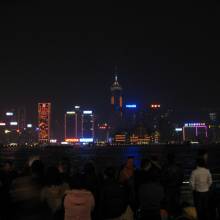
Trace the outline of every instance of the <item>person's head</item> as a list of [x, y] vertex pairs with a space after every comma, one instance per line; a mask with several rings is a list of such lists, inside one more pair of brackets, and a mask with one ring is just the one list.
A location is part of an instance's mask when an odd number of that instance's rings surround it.
[[58, 168], [59, 172], [62, 173], [69, 173], [70, 171], [70, 166], [71, 168], [70, 162], [68, 158], [63, 158], [59, 161]]
[[169, 153], [167, 156], [167, 160], [168, 164], [172, 164], [175, 163], [175, 154], [173, 153]]
[[151, 166], [150, 160], [147, 158], [143, 158], [141, 161], [141, 169], [144, 170], [149, 170]]
[[198, 151], [198, 158], [202, 158], [203, 159], [207, 162], [208, 158], [208, 151], [206, 149], [202, 149]]
[[35, 160], [32, 164], [31, 167], [31, 171], [33, 176], [41, 178], [42, 176], [43, 178], [44, 172], [44, 167], [43, 163], [39, 160]]
[[198, 150], [198, 156], [202, 156], [208, 153], [206, 149], [202, 149]]
[[87, 174], [95, 174], [95, 167], [93, 163], [91, 162], [89, 162], [85, 164], [83, 170], [84, 173]]
[[46, 181], [48, 186], [56, 185], [60, 185], [62, 182], [62, 181], [58, 168], [54, 167], [50, 167], [47, 169], [46, 176]]
[[206, 163], [204, 159], [205, 158], [198, 158], [197, 161], [197, 166], [200, 167], [206, 167]]
[[126, 166], [128, 168], [133, 168], [134, 166], [134, 157], [133, 156], [129, 156], [127, 159]]
[[104, 172], [104, 176], [109, 179], [113, 179], [111, 180], [115, 179], [116, 175], [116, 171], [114, 167], [107, 167]]
[[86, 189], [86, 183], [85, 178], [83, 174], [78, 173], [74, 175], [73, 175], [70, 180], [70, 188], [73, 189], [78, 189], [78, 190], [82, 189]]
[[10, 161], [6, 161], [3, 166], [4, 173], [5, 172], [11, 172], [13, 169], [13, 163]]

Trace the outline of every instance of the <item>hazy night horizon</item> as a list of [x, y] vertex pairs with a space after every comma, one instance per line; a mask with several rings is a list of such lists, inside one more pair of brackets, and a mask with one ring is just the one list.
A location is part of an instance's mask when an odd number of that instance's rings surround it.
[[[20, 103], [33, 105], [41, 100], [51, 101], [56, 106], [62, 105], [67, 107], [75, 103], [89, 105], [106, 106], [110, 95], [109, 90], [114, 77], [113, 73], [114, 65], [118, 65], [119, 79], [124, 89], [124, 95], [129, 101], [142, 103], [159, 102], [169, 106], [205, 107], [220, 107], [216, 101], [218, 97], [219, 49], [219, 35], [216, 27], [219, 16], [216, 8], [200, 5], [175, 5], [171, 9], [169, 5], [149, 6], [145, 13], [139, 4], [129, 5], [123, 7], [119, 5], [106, 7], [102, 5], [103, 9], [99, 11], [95, 4], [83, 10], [82, 5], [76, 6], [72, 13], [68, 8], [53, 4], [42, 7], [32, 4], [6, 3], [1, 6], [1, 29], [0, 43], [1, 47], [0, 56], [0, 66], [1, 80], [0, 97], [4, 107]], [[56, 10], [61, 13], [56, 14]]]

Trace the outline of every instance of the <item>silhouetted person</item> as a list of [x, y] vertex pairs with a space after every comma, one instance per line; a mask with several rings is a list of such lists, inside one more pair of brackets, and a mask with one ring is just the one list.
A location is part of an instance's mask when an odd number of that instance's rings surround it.
[[209, 202], [209, 191], [210, 187], [212, 184], [212, 177], [210, 171], [206, 168], [206, 164], [205, 160], [200, 158], [200, 159], [197, 160], [197, 167], [194, 171], [193, 169], [190, 179], [190, 181], [191, 185], [194, 192], [194, 201], [198, 216], [198, 220], [208, 220], [209, 218], [209, 212], [208, 208]]
[[200, 149], [198, 152], [198, 157], [197, 155], [198, 159], [203, 159], [205, 163], [206, 167], [208, 163], [208, 153], [206, 149]]
[[136, 203], [135, 188], [134, 178], [135, 170], [134, 162], [134, 158], [133, 156], [129, 156], [126, 162], [126, 163], [122, 168], [119, 175], [119, 181], [123, 186], [127, 187], [129, 198], [129, 204], [133, 211], [135, 211], [136, 207]]
[[37, 160], [32, 163], [31, 167], [31, 171], [30, 173], [23, 176], [21, 176], [15, 179], [12, 184], [11, 196], [12, 196], [14, 204], [16, 208], [14, 219], [23, 219], [21, 220], [35, 218], [42, 219], [46, 219], [47, 217], [45, 214], [45, 208], [42, 203], [40, 198], [42, 187], [43, 189], [44, 177], [44, 167], [41, 161]]
[[114, 168], [110, 167], [105, 170], [104, 175], [104, 182], [100, 193], [99, 208], [100, 218], [101, 220], [114, 219], [121, 219], [128, 206], [128, 195], [125, 187], [119, 184], [117, 180], [116, 179], [116, 172]]
[[46, 176], [46, 184], [42, 190], [41, 193], [41, 198], [42, 202], [45, 202], [49, 208], [52, 216], [54, 216], [61, 210], [62, 206], [63, 199], [66, 191], [69, 189], [69, 185], [66, 183], [64, 183], [58, 170], [56, 167], [50, 167], [47, 169]]
[[90, 191], [86, 189], [86, 185], [84, 176], [80, 174], [76, 174], [71, 178], [70, 185], [71, 190], [67, 191], [66, 195], [64, 199], [65, 219], [66, 220], [91, 220], [91, 214], [95, 206], [95, 200], [93, 195]]
[[183, 171], [181, 167], [175, 162], [175, 155], [171, 153], [167, 155], [167, 162], [164, 166], [162, 172], [162, 183], [164, 187], [165, 193], [165, 201], [166, 205], [169, 215], [173, 215], [175, 216], [180, 210], [180, 192], [183, 179]]
[[63, 181], [64, 182], [68, 183], [70, 179], [71, 165], [71, 164], [68, 158], [65, 157], [61, 159], [58, 164], [58, 169], [60, 173], [61, 177]]
[[135, 183], [135, 188], [136, 194], [140, 186], [144, 183], [146, 183], [147, 178], [149, 181], [151, 173], [150, 175], [152, 166], [151, 161], [147, 158], [143, 158], [141, 161], [141, 165], [140, 169], [135, 171], [135, 179], [134, 177]]
[[11, 202], [10, 191], [11, 185], [13, 181], [16, 177], [17, 176], [17, 172], [15, 170], [12, 162], [10, 161], [6, 161], [3, 165], [2, 169], [0, 171], [0, 204], [1, 210], [0, 215], [0, 219], [10, 219], [11, 213]]
[[152, 165], [156, 167], [158, 170], [162, 170], [162, 167], [158, 158], [156, 155], [152, 155], [151, 157], [151, 161]]
[[120, 173], [119, 179], [120, 183], [124, 184], [128, 184], [127, 183], [134, 175], [135, 168], [134, 167], [134, 158], [132, 157], [128, 157], [128, 158], [125, 165], [123, 167]]
[[93, 193], [95, 197], [97, 196], [97, 192], [99, 185], [99, 180], [97, 175], [96, 172], [94, 164], [91, 162], [89, 162], [85, 164], [83, 169], [83, 173], [87, 186], [88, 189]]
[[[98, 203], [99, 193], [100, 181], [98, 175], [97, 175], [95, 167], [93, 163], [91, 162], [89, 162], [85, 164], [83, 168], [83, 174], [85, 179], [86, 187], [88, 190], [92, 192], [95, 199], [95, 203], [97, 204]], [[98, 211], [96, 206], [92, 214], [93, 219], [97, 219]]]
[[150, 178], [146, 177], [146, 179], [143, 179], [143, 182], [140, 187], [138, 191], [139, 208], [140, 208], [139, 216], [139, 220], [149, 220], [147, 219], [154, 220], [159, 220], [161, 219], [160, 215], [160, 211], [161, 203], [163, 199], [164, 195], [164, 191], [163, 188], [159, 182], [158, 176], [152, 174]]

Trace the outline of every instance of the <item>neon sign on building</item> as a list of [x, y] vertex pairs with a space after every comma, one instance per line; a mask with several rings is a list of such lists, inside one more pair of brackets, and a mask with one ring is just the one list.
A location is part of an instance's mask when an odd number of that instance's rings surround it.
[[42, 142], [49, 142], [50, 138], [50, 127], [51, 107], [51, 103], [39, 103], [38, 106], [38, 118], [39, 136], [39, 141]]
[[199, 138], [200, 135], [201, 137], [201, 132], [199, 131], [204, 130], [204, 135], [202, 135], [206, 137], [204, 138], [208, 138], [208, 128], [206, 124], [204, 123], [185, 123], [183, 129], [182, 128], [183, 132], [183, 139], [185, 142], [188, 138], [187, 139], [187, 135], [186, 133], [187, 129], [194, 129], [195, 131], [195, 137], [198, 138]]

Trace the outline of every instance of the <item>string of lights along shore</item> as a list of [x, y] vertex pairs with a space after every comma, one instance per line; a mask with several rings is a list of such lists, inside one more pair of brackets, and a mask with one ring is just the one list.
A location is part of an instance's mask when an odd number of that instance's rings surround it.
[[219, 109], [208, 109], [205, 111], [198, 110], [197, 114], [202, 116], [200, 120], [191, 116], [186, 120], [178, 120], [179, 113], [173, 109], [164, 107], [163, 104], [156, 102], [141, 105], [137, 103], [126, 102], [126, 98], [120, 80], [120, 75], [116, 69], [113, 75], [114, 81], [110, 87], [109, 96], [109, 108], [108, 117], [104, 118], [99, 118], [99, 113], [92, 109], [85, 108], [79, 105], [73, 105], [72, 109], [67, 109], [63, 117], [63, 124], [58, 137], [54, 134], [52, 123], [54, 119], [51, 113], [53, 109], [53, 104], [49, 102], [42, 102], [38, 103], [38, 117], [37, 124], [34, 124], [35, 119], [27, 120], [26, 113], [26, 108], [23, 106], [5, 111], [1, 113], [0, 124], [0, 144], [5, 145], [32, 145], [45, 144], [52, 145], [57, 144], [78, 146], [89, 145], [113, 145], [142, 145], [166, 143], [183, 143], [187, 142], [194, 143], [213, 143], [220, 142], [220, 134]]

